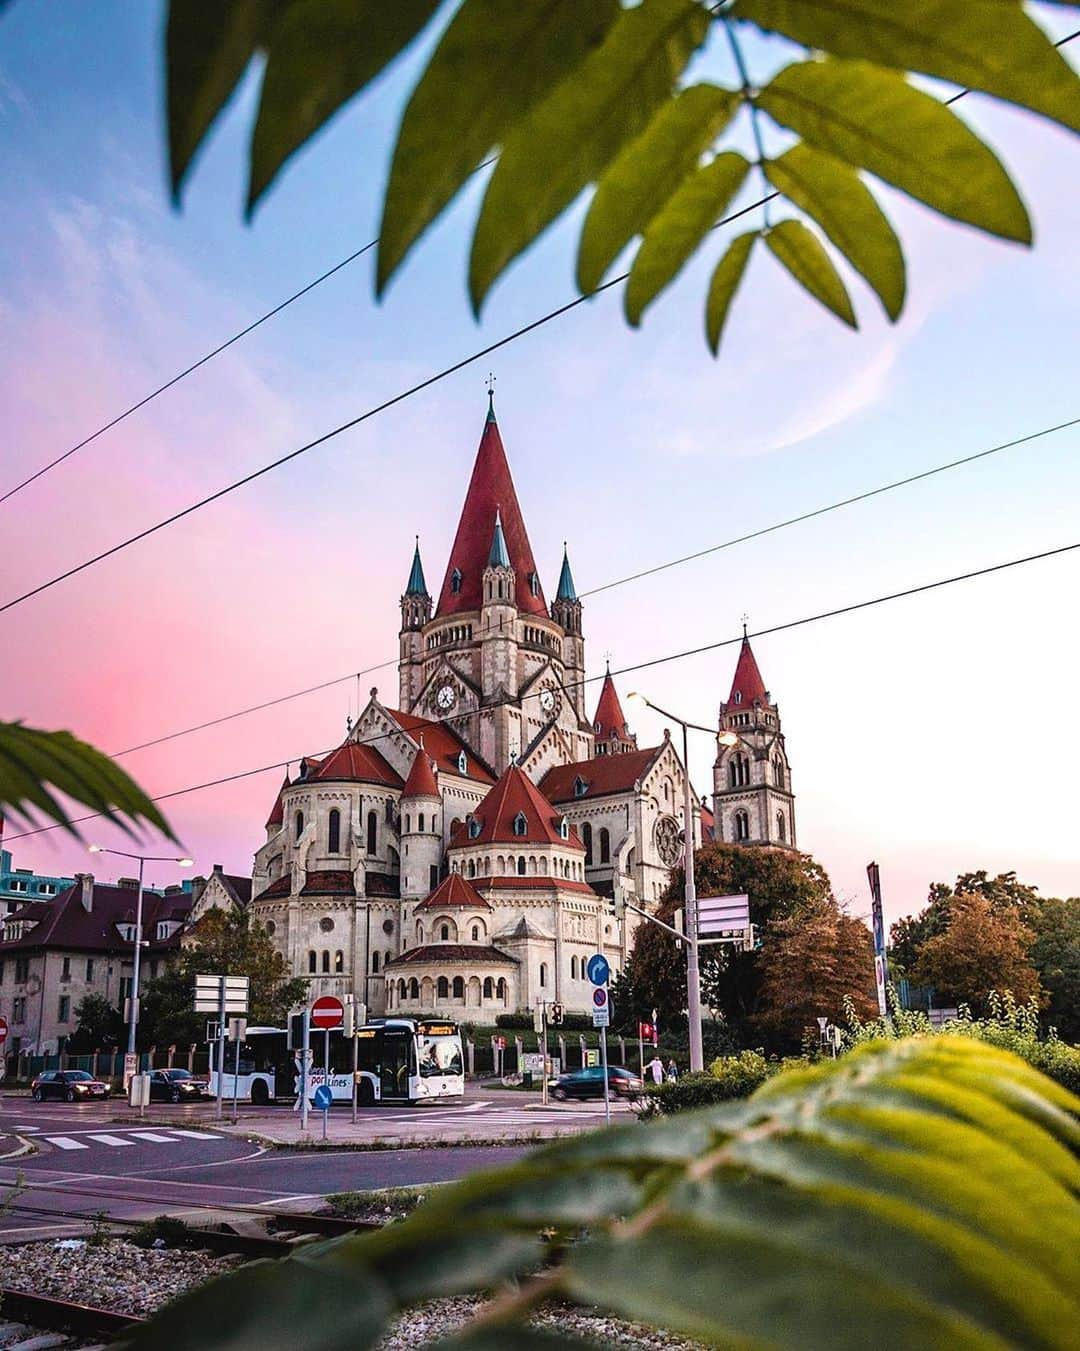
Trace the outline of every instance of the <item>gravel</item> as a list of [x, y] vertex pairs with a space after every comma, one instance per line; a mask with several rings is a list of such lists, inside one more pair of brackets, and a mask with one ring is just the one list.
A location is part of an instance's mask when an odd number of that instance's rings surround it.
[[146, 1315], [193, 1287], [242, 1264], [243, 1258], [232, 1255], [222, 1256], [199, 1250], [143, 1248], [115, 1237], [98, 1246], [74, 1239], [0, 1247], [0, 1285], [33, 1293], [105, 1306], [122, 1313]]

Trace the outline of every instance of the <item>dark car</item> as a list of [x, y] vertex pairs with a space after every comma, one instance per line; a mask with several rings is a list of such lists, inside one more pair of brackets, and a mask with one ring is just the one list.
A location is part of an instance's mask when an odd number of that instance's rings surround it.
[[32, 1081], [31, 1093], [34, 1100], [40, 1102], [50, 1097], [73, 1102], [105, 1098], [110, 1094], [109, 1085], [92, 1077], [88, 1072], [80, 1070], [44, 1071]]
[[[588, 1067], [563, 1074], [557, 1079], [551, 1090], [552, 1096], [560, 1101], [572, 1098], [602, 1098], [604, 1093], [604, 1072], [602, 1067]], [[642, 1087], [642, 1080], [624, 1067], [609, 1066], [607, 1071], [610, 1096], [630, 1098], [640, 1094]]]
[[150, 1101], [166, 1101], [174, 1104], [200, 1098], [205, 1095], [207, 1086], [205, 1081], [194, 1078], [189, 1071], [180, 1068], [153, 1070], [150, 1075]]

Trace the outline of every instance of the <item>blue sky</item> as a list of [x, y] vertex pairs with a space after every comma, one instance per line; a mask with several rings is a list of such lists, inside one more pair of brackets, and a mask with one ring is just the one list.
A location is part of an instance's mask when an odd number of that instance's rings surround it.
[[[5, 615], [4, 710], [43, 725], [67, 725], [110, 750], [395, 655], [398, 599], [418, 532], [431, 585], [440, 579], [486, 407], [482, 378], [494, 368], [499, 419], [545, 585], [553, 589], [564, 538], [580, 590], [872, 486], [1079, 415], [1076, 374], [1079, 195], [1075, 142], [1042, 120], [971, 97], [958, 108], [1004, 155], [1030, 207], [1038, 236], [1033, 252], [992, 241], [883, 190], [909, 256], [909, 306], [894, 328], [859, 281], [848, 275], [863, 329], [851, 335], [760, 256], [736, 304], [719, 360], [709, 357], [702, 335], [703, 290], [718, 250], [706, 250], [634, 333], [613, 291], [180, 525]], [[0, 135], [6, 248], [0, 262], [6, 476], [20, 477], [374, 235], [394, 127], [419, 59], [406, 60], [293, 161], [249, 227], [242, 220], [246, 148], [257, 80], [247, 81], [196, 166], [180, 213], [170, 207], [165, 183], [159, 7], [108, 2], [60, 9], [17, 0], [0, 22]], [[1013, 869], [1053, 894], [1080, 892], [1073, 805], [1080, 738], [1073, 694], [1078, 649], [1071, 605], [1080, 559], [1073, 555], [756, 642], [764, 678], [780, 703], [794, 772], [800, 844], [820, 858], [858, 914], [866, 909], [863, 865], [877, 857], [891, 913], [917, 908], [929, 882], [970, 868]], [[370, 254], [4, 507], [6, 593], [16, 593], [570, 299], [579, 208], [541, 240], [495, 289], [478, 326], [470, 314], [463, 283], [478, 183], [413, 254], [381, 305], [374, 303]], [[589, 667], [620, 666], [737, 634], [744, 611], [756, 629], [1077, 539], [1078, 428], [586, 601]], [[125, 761], [152, 791], [164, 791], [333, 744], [356, 695], [346, 686]], [[279, 776], [178, 799], [170, 813], [198, 861], [246, 871]], [[620, 682], [707, 723], [728, 690], [735, 654], [730, 648]], [[53, 835], [11, 845], [22, 865], [78, 867], [83, 856]], [[1046, 5], [1038, 16], [1057, 36], [1073, 17]], [[694, 751], [694, 781], [709, 785], [708, 742]], [[777, 58], [763, 42], [750, 48], [758, 71]]]

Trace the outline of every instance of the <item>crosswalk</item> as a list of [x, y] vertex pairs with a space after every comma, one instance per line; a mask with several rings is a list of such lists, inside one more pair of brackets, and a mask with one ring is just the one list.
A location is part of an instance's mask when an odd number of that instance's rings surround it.
[[114, 1148], [130, 1147], [141, 1143], [158, 1144], [177, 1144], [183, 1139], [193, 1139], [205, 1142], [221, 1141], [224, 1137], [207, 1132], [176, 1129], [168, 1132], [162, 1131], [132, 1130], [122, 1133], [100, 1132], [83, 1132], [67, 1135], [38, 1135], [39, 1139], [62, 1151], [85, 1150], [96, 1144]]

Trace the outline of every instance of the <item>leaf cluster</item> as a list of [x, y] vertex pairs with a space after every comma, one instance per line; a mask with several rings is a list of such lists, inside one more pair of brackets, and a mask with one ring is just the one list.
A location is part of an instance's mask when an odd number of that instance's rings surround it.
[[528, 1315], [549, 1298], [579, 1301], [713, 1344], [833, 1350], [883, 1344], [910, 1348], [1069, 1348], [1080, 1323], [1076, 1255], [1080, 1247], [1080, 1101], [1006, 1052], [970, 1039], [940, 1037], [867, 1045], [836, 1062], [776, 1076], [751, 1098], [644, 1125], [633, 1124], [558, 1142], [510, 1166], [438, 1190], [411, 1217], [376, 1234], [332, 1240], [277, 1263], [256, 1263], [185, 1296], [133, 1334], [128, 1346], [159, 1351], [264, 1351], [267, 1345], [322, 1351], [373, 1346], [400, 1309], [436, 1297], [490, 1291], [495, 1297], [444, 1348], [580, 1346], [571, 1338], [526, 1327]]
[[[597, 291], [626, 247], [638, 240], [625, 293], [626, 316], [633, 325], [711, 237], [755, 165], [768, 194], [782, 198], [786, 217], [741, 234], [719, 255], [706, 291], [705, 324], [709, 346], [717, 350], [731, 304], [754, 252], [767, 252], [813, 297], [853, 328], [858, 321], [835, 255], [868, 283], [893, 321], [905, 303], [906, 279], [902, 245], [866, 178], [885, 183], [947, 217], [1008, 240], [1031, 243], [1031, 223], [1017, 190], [993, 150], [948, 106], [909, 81], [909, 73], [931, 76], [1029, 109], [1075, 131], [1080, 127], [1080, 80], [1017, 0], [813, 0], [644, 0], [632, 6], [609, 0], [473, 0], [441, 6], [434, 0], [230, 0], [171, 0], [166, 44], [170, 170], [177, 195], [200, 146], [257, 53], [266, 59], [251, 142], [248, 209], [254, 209], [291, 155], [451, 9], [403, 112], [383, 202], [376, 284], [380, 294], [419, 239], [446, 210], [480, 166], [493, 160], [473, 233], [468, 281], [476, 310], [507, 267], [587, 190], [593, 190], [578, 246], [577, 281], [583, 294]], [[743, 55], [742, 39], [750, 29], [787, 39], [805, 52], [757, 87]], [[693, 60], [727, 39], [733, 58], [731, 85], [691, 80]], [[757, 155], [723, 148], [723, 138], [745, 117]]]

